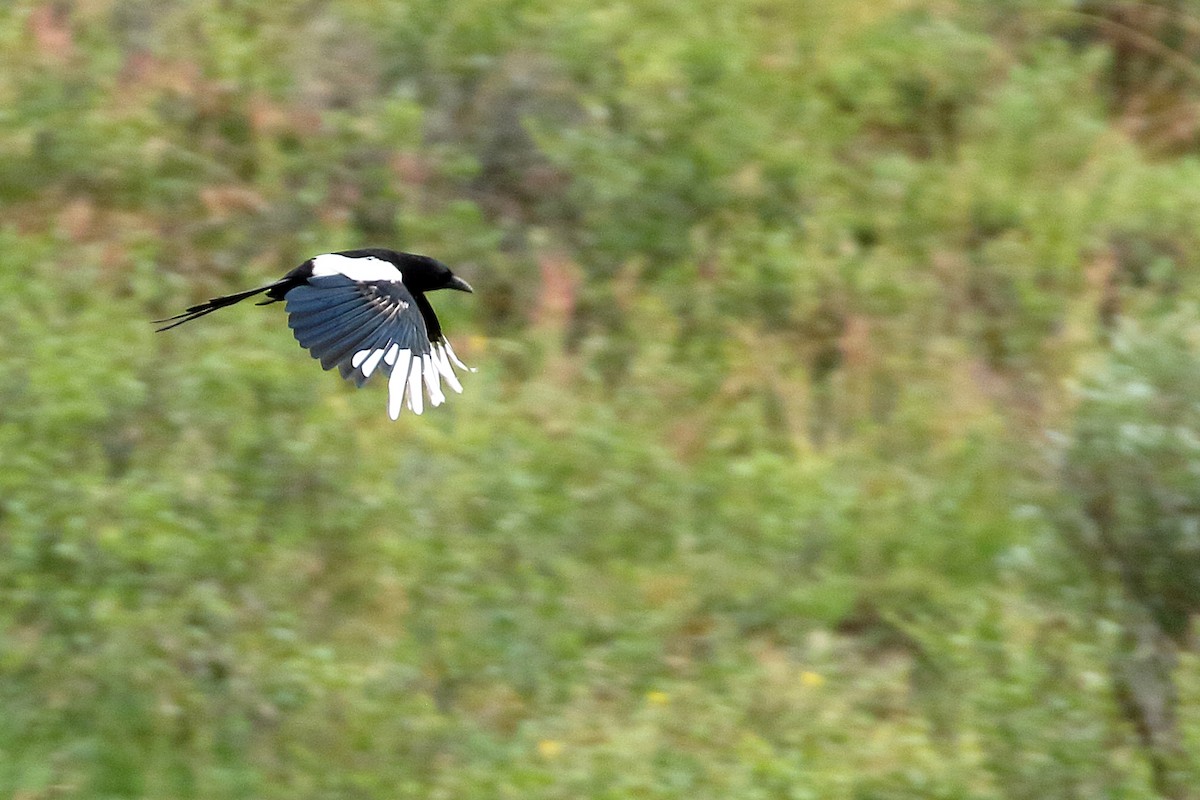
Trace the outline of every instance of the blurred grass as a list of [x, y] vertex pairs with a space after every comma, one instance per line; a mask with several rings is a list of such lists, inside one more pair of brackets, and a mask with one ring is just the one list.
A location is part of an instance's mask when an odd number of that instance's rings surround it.
[[[1193, 6], [1134, 3], [746, 2], [329, 2], [309, 4], [17, 0], [0, 14], [0, 793], [16, 797], [1150, 798], [1161, 794], [1153, 760], [1109, 670], [1122, 651], [1122, 617], [1063, 547], [1058, 527], [1077, 499], [1059, 478], [1057, 440], [1075, 430], [1075, 383], [1103, 374], [1121, 320], [1173, 319], [1195, 338], [1198, 88], [1168, 60], [1112, 32], [1118, 23], [1194, 59]], [[437, 254], [478, 287], [476, 296], [436, 298], [454, 345], [479, 371], [444, 409], [390, 423], [379, 386], [358, 391], [316, 370], [273, 309], [238, 308], [165, 335], [147, 323], [201, 298], [268, 280], [314, 253], [362, 243]], [[1181, 797], [1200, 781], [1200, 672], [1192, 633], [1175, 654]]]

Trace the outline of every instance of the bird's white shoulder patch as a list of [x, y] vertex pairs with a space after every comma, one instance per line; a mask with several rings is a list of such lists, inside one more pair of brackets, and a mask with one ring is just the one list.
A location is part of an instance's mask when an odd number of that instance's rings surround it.
[[340, 275], [355, 281], [381, 281], [402, 282], [402, 274], [396, 266], [389, 262], [371, 256], [355, 258], [332, 253], [319, 255], [313, 258], [313, 277], [322, 277]]

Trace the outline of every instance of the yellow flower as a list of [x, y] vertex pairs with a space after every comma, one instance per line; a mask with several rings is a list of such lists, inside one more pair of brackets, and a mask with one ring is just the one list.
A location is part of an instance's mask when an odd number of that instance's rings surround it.
[[804, 670], [799, 676], [801, 684], [808, 688], [816, 688], [821, 686], [825, 682], [825, 678], [817, 672], [809, 670]]
[[656, 706], [666, 706], [670, 701], [670, 697], [668, 693], [661, 691], [649, 691], [646, 695], [646, 699], [649, 704]]
[[543, 739], [538, 741], [537, 746], [537, 751], [540, 756], [546, 759], [553, 759], [562, 753], [563, 745], [561, 741], [550, 739]]

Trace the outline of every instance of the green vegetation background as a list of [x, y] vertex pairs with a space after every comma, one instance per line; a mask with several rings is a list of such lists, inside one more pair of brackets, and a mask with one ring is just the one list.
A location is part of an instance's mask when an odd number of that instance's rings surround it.
[[[314, 0], [14, 0], [0, 8], [0, 796], [26, 798], [1088, 798], [1192, 797], [1200, 779], [1200, 561], [1200, 7], [1190, 2], [867, 0]], [[474, 283], [477, 294], [434, 297], [458, 352], [479, 370], [443, 409], [390, 423], [380, 385], [359, 390], [325, 373], [292, 341], [279, 308], [237, 307], [165, 335], [148, 323], [198, 300], [270, 280], [314, 253], [369, 243], [437, 255]]]

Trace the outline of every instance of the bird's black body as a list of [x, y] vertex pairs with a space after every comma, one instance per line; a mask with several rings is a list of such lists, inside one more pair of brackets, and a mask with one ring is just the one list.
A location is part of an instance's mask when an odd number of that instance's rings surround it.
[[442, 379], [455, 391], [462, 392], [453, 366], [464, 368], [443, 334], [438, 318], [424, 293], [440, 289], [473, 290], [439, 261], [428, 257], [376, 248], [327, 253], [309, 259], [272, 284], [206, 301], [162, 322], [168, 323], [158, 330], [164, 331], [262, 293], [267, 297], [259, 306], [284, 301], [295, 338], [327, 369], [338, 366], [342, 376], [361, 386], [377, 370], [389, 376], [389, 413], [395, 420], [403, 403], [419, 415], [423, 410], [426, 391], [433, 406], [443, 402]]

